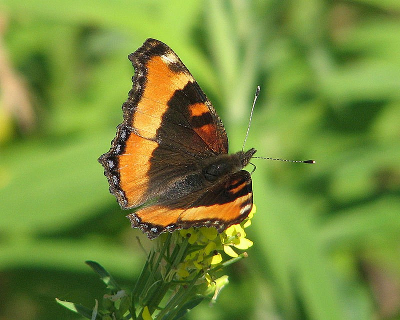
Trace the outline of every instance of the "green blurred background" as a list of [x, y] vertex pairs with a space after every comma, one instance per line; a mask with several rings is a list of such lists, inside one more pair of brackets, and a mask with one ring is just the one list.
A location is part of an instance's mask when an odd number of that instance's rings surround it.
[[400, 0], [323, 1], [319, 0], [212, 1], [56, 0], [0, 0], [0, 319], [81, 319], [55, 303], [55, 297], [92, 307], [96, 298], [101, 300], [104, 288], [98, 278], [83, 262], [90, 259], [99, 262], [127, 287], [132, 287], [146, 257], [135, 241], [138, 235], [147, 249], [152, 243], [131, 227], [110, 192], [97, 157], [108, 150], [122, 116], [121, 107], [131, 86], [132, 66], [126, 57], [151, 36], [172, 46], [191, 71], [216, 108], [226, 127], [232, 151], [240, 151], [256, 86], [262, 87], [246, 147], [256, 147], [259, 156], [317, 160], [315, 165], [293, 164], [274, 161], [254, 160], [257, 169], [253, 175], [254, 198], [258, 209], [247, 235], [255, 244], [248, 252], [250, 257], [229, 268], [230, 283], [222, 292], [216, 305], [201, 304], [188, 315], [189, 319], [400, 319]]

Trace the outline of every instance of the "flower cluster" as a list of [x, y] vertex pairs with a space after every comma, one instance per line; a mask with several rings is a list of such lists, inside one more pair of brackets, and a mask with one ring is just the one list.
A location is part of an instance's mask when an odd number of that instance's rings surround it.
[[135, 287], [129, 290], [122, 288], [103, 267], [92, 261], [87, 262], [107, 286], [107, 294], [103, 297], [102, 307], [99, 307], [97, 301], [94, 310], [69, 302], [57, 300], [58, 302], [69, 309], [90, 319], [119, 319], [123, 320], [138, 319], [150, 320], [155, 319], [174, 319], [183, 315], [207, 297], [211, 297], [211, 303], [215, 302], [219, 293], [228, 282], [228, 275], [217, 275], [225, 267], [247, 256], [245, 250], [252, 246], [253, 242], [246, 238], [245, 230], [251, 223], [255, 208], [254, 206], [252, 212], [242, 223], [231, 226], [219, 234], [215, 228], [193, 228], [160, 235], [148, 255], [147, 260], [139, 277], [136, 282]]
[[192, 250], [186, 256], [177, 269], [176, 277], [181, 280], [187, 278], [196, 271], [200, 271], [204, 272], [206, 280], [211, 278], [211, 273], [217, 266], [223, 262], [222, 252], [235, 259], [240, 256], [234, 249], [246, 250], [252, 246], [253, 242], [246, 238], [246, 234], [244, 229], [250, 226], [252, 217], [255, 210], [253, 209], [249, 216], [240, 224], [232, 225], [219, 235], [215, 228], [210, 228], [204, 227], [196, 229], [192, 228], [180, 231], [181, 237], [187, 237]]
[[[183, 303], [186, 304], [199, 298], [203, 299], [208, 296], [212, 296], [211, 302], [215, 302], [219, 293], [228, 282], [228, 275], [217, 276], [217, 273], [227, 266], [247, 256], [245, 251], [253, 245], [252, 241], [246, 238], [245, 228], [251, 225], [251, 220], [255, 212], [255, 205], [253, 209], [247, 218], [239, 224], [233, 225], [228, 228], [222, 233], [218, 233], [216, 229], [207, 227], [186, 229], [175, 232], [172, 236], [169, 234], [164, 234], [159, 237], [158, 248], [158, 252], [164, 252], [164, 263], [161, 263], [160, 270], [162, 277], [164, 283], [170, 283], [170, 288], [176, 297], [183, 287], [185, 292], [181, 293], [186, 297], [178, 304], [172, 305], [173, 297], [169, 297], [170, 303], [164, 307], [156, 306], [162, 309], [158, 315], [151, 312], [155, 308], [150, 306], [145, 305], [143, 309], [143, 318], [150, 320], [154, 317], [159, 317], [182, 308]], [[176, 255], [167, 253], [171, 250], [175, 253], [178, 249], [183, 252], [180, 259], [175, 259]], [[166, 309], [171, 309], [168, 313]]]

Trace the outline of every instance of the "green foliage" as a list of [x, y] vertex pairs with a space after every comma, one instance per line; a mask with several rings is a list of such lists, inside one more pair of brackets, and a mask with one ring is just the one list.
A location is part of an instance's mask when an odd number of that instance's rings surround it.
[[[132, 230], [108, 190], [107, 182], [96, 159], [108, 149], [122, 115], [120, 107], [127, 97], [133, 72], [126, 55], [137, 49], [147, 37], [157, 38], [173, 48], [191, 71], [217, 109], [227, 129], [232, 153], [241, 148], [256, 85], [262, 86], [247, 145], [256, 148], [258, 156], [317, 160], [315, 165], [291, 164], [253, 159], [257, 169], [252, 176], [255, 202], [258, 208], [249, 236], [255, 243], [248, 258], [231, 267], [230, 283], [223, 291], [213, 309], [203, 302], [185, 317], [189, 319], [400, 319], [400, 231], [400, 58], [400, 4], [399, 0], [291, 1], [136, 1], [132, 0], [36, 1], [3, 0], [0, 5], [0, 47], [8, 54], [10, 67], [23, 79], [33, 106], [29, 111], [7, 102], [4, 82], [0, 88], [0, 258], [2, 295], [0, 299], [0, 319], [78, 319], [56, 304], [54, 297], [94, 307], [93, 296], [102, 299], [102, 289], [82, 262], [90, 259], [101, 262], [122, 284], [135, 283], [146, 258], [136, 243], [135, 236], [144, 237], [136, 230]], [[30, 111], [35, 115], [33, 125], [29, 126], [21, 118]], [[142, 244], [148, 248], [152, 244], [143, 238]]]
[[122, 289], [108, 272], [98, 263], [91, 261], [86, 262], [100, 277], [106, 287], [107, 292], [103, 297], [102, 305], [99, 309], [97, 300], [94, 308], [90, 309], [79, 304], [56, 299], [58, 303], [71, 311], [89, 319], [120, 320], [141, 319], [146, 320], [157, 319], [170, 320], [179, 319], [208, 296], [212, 296], [211, 303], [215, 303], [219, 293], [225, 285], [229, 283], [228, 276], [219, 274], [227, 267], [247, 256], [245, 252], [238, 254], [233, 248], [237, 250], [246, 250], [253, 244], [251, 240], [246, 239], [245, 227], [250, 226], [254, 211], [239, 225], [233, 225], [219, 234], [215, 228], [191, 228], [161, 235], [154, 242], [135, 285], [130, 288]]

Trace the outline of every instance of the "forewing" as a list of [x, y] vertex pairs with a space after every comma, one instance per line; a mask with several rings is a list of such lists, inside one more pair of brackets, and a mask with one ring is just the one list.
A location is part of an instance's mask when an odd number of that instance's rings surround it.
[[176, 184], [176, 180], [194, 171], [199, 170], [198, 165], [199, 160], [228, 152], [228, 140], [222, 123], [208, 99], [181, 60], [168, 46], [158, 40], [148, 39], [138, 50], [129, 56], [135, 70], [132, 89], [129, 93], [128, 100], [123, 104], [124, 120], [122, 124], [118, 126], [117, 134], [112, 143], [110, 151], [102, 155], [99, 160], [104, 167], [110, 186], [110, 190], [116, 197], [122, 208], [129, 208], [136, 207], [155, 197], [159, 196], [166, 192], [168, 187]]

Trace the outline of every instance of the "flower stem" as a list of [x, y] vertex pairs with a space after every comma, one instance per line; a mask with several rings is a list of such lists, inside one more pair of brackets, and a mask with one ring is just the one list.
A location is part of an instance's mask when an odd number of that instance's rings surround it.
[[195, 283], [203, 273], [199, 270], [191, 282], [186, 286], [179, 286], [178, 290], [163, 309], [158, 315], [157, 317], [164, 320], [174, 319], [176, 315], [181, 309], [185, 303], [189, 300], [192, 295], [195, 288]]

